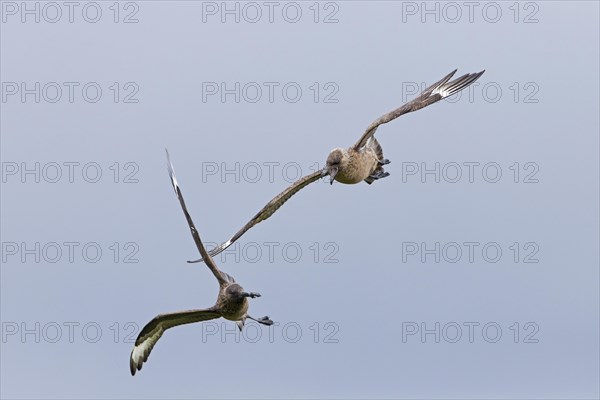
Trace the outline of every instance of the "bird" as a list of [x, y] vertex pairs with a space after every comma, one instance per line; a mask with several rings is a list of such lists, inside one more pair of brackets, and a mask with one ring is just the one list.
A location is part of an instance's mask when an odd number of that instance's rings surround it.
[[[482, 76], [485, 70], [475, 73], [468, 73], [451, 81], [450, 80], [458, 70], [455, 69], [440, 80], [425, 89], [418, 97], [383, 115], [371, 123], [357, 142], [349, 148], [334, 148], [329, 154], [323, 169], [314, 172], [299, 179], [270, 201], [245, 225], [229, 239], [209, 251], [209, 255], [214, 257], [226, 249], [254, 226], [270, 217], [288, 200], [299, 191], [310, 184], [329, 175], [331, 185], [335, 181], [345, 184], [355, 184], [364, 181], [370, 185], [375, 181], [391, 175], [382, 168], [391, 162], [383, 156], [383, 149], [374, 136], [376, 131], [380, 125], [387, 123], [405, 114], [419, 110], [461, 91], [470, 85]], [[187, 262], [196, 263], [203, 261], [205, 257]]]
[[167, 329], [180, 325], [216, 319], [222, 317], [228, 320], [234, 321], [241, 331], [247, 318], [265, 325], [272, 325], [273, 321], [267, 316], [256, 319], [248, 315], [249, 302], [247, 298], [256, 298], [262, 296], [258, 293], [245, 291], [235, 280], [232, 276], [220, 270], [206, 250], [189, 213], [177, 182], [174, 170], [167, 150], [167, 160], [169, 173], [172, 184], [185, 216], [195, 243], [200, 253], [219, 284], [219, 293], [215, 304], [211, 308], [184, 311], [162, 314], [155, 317], [140, 331], [130, 356], [130, 372], [133, 377], [137, 371], [142, 369], [143, 363], [147, 361], [150, 353], [157, 342]]

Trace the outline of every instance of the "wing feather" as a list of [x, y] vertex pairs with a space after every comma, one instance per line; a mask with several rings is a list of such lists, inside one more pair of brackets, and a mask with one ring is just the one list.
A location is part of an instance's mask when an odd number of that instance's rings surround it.
[[133, 349], [130, 356], [130, 371], [133, 377], [137, 370], [141, 370], [144, 362], [146, 362], [153, 348], [164, 332], [168, 329], [179, 325], [192, 323], [219, 318], [220, 314], [215, 312], [213, 308], [201, 310], [193, 310], [163, 314], [157, 316], [144, 326], [137, 338]]
[[[287, 201], [295, 194], [302, 189], [312, 183], [320, 179], [323, 175], [323, 171], [317, 171], [301, 178], [271, 200], [245, 225], [227, 241], [222, 243], [213, 249], [209, 251], [209, 255], [213, 257], [217, 255], [226, 249], [254, 226], [267, 219], [272, 215]], [[203, 262], [206, 259], [204, 255], [202, 255], [202, 259], [187, 262], [191, 263]]]
[[207, 260], [207, 265], [217, 279], [220, 285], [226, 285], [232, 278], [224, 272], [220, 271], [211, 256], [209, 255], [202, 242], [198, 232], [188, 211], [176, 178], [173, 166], [172, 165], [168, 151], [166, 150], [168, 169], [172, 184], [185, 216], [195, 243], [204, 261]]
[[452, 81], [448, 82], [456, 72], [456, 69], [437, 82], [425, 89], [418, 97], [396, 109], [382, 116], [373, 122], [353, 147], [355, 150], [359, 150], [367, 144], [368, 139], [372, 137], [379, 126], [395, 119], [404, 114], [415, 111], [437, 102], [442, 99], [459, 92], [473, 83], [486, 71], [475, 73], [466, 74]]

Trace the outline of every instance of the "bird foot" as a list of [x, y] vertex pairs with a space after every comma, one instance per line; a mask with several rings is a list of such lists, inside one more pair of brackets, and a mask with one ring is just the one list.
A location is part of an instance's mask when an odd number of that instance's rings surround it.
[[271, 324], [272, 326], [274, 322], [271, 320], [270, 320], [268, 316], [264, 316], [264, 317], [257, 319], [256, 321], [262, 324], [270, 326]]
[[261, 297], [261, 294], [259, 293], [254, 292], [250, 292], [248, 295], [248, 297], [253, 298]]
[[381, 159], [383, 160], [378, 160], [378, 165], [381, 166], [386, 165], [390, 163], [390, 160], [386, 159]]
[[390, 175], [390, 173], [388, 172], [379, 172], [371, 175], [368, 177], [374, 180], [376, 180], [384, 178]]

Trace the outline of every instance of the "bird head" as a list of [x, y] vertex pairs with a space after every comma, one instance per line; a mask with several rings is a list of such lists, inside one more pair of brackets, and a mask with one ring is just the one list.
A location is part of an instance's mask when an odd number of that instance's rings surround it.
[[323, 175], [328, 174], [330, 177], [330, 184], [333, 184], [335, 178], [339, 171], [341, 165], [344, 159], [344, 151], [340, 148], [336, 148], [331, 151], [327, 158], [326, 165], [323, 171]]
[[248, 297], [248, 295], [240, 285], [236, 283], [232, 283], [234, 284], [229, 285], [226, 290], [227, 294], [233, 298], [237, 299], [241, 299], [247, 297]]

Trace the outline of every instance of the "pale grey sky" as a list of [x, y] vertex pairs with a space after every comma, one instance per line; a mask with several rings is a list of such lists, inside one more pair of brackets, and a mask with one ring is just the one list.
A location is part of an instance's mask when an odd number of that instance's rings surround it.
[[[599, 275], [598, 228], [599, 35], [597, 2], [454, 2], [307, 2], [241, 3], [160, 1], [47, 3], [0, 2], [2, 211], [1, 319], [2, 323], [1, 392], [2, 398], [526, 398], [598, 398]], [[381, 126], [376, 134], [390, 162], [390, 176], [369, 186], [315, 183], [295, 196], [277, 214], [248, 232], [230, 253], [216, 258], [220, 267], [262, 298], [251, 300], [252, 316], [268, 315], [280, 324], [271, 329], [249, 323], [243, 337], [236, 338], [233, 322], [218, 321], [175, 328], [163, 335], [140, 374], [130, 377], [127, 361], [137, 332], [157, 313], [211, 306], [219, 287], [205, 266], [184, 263], [198, 255], [168, 178], [164, 148], [169, 149], [186, 202], [205, 242], [226, 240], [292, 180], [321, 166], [332, 147], [352, 145], [374, 119], [414, 96], [418, 87], [436, 81], [456, 67], [459, 74], [487, 70], [468, 92]]]

